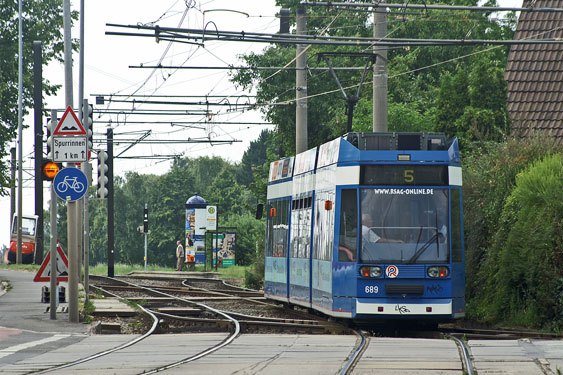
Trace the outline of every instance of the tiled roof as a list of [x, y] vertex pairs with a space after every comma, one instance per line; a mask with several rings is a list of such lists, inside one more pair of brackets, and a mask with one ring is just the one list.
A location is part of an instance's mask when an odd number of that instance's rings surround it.
[[[540, 132], [547, 136], [554, 137], [559, 144], [563, 144], [563, 44], [537, 44], [533, 45], [514, 45], [510, 48], [505, 76], [508, 86], [508, 95], [507, 104], [509, 113], [512, 120], [512, 134], [524, 137], [532, 136]], [[514, 39], [534, 39], [563, 38], [563, 12], [521, 12]], [[533, 5], [537, 8], [563, 8], [563, 0], [537, 0]], [[531, 2], [525, 0], [522, 7], [529, 7]]]

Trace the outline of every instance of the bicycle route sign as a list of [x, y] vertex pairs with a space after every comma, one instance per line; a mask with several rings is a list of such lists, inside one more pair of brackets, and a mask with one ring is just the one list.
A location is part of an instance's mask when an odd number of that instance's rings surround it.
[[83, 197], [87, 191], [88, 187], [87, 179], [85, 175], [81, 170], [71, 167], [67, 167], [58, 172], [53, 181], [55, 192], [60, 198], [66, 201], [76, 201]]

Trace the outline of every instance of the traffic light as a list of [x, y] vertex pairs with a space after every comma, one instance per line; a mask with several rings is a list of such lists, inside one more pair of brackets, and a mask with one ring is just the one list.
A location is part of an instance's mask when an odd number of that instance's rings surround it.
[[108, 190], [106, 186], [108, 182], [107, 171], [108, 173], [108, 167], [107, 163], [108, 155], [106, 151], [98, 151], [98, 183], [97, 194], [98, 198], [107, 198]]
[[48, 118], [47, 117], [46, 136], [46, 145], [47, 155], [45, 159], [48, 160], [53, 160], [52, 149], [51, 151], [52, 143], [52, 131], [56, 126], [56, 119]]
[[58, 172], [62, 169], [62, 163], [56, 163], [51, 161], [45, 160], [47, 161], [44, 161], [41, 167], [41, 174], [42, 180], [47, 181], [52, 181], [55, 177]]
[[145, 204], [144, 212], [143, 229], [144, 233], [148, 233], [148, 208]]

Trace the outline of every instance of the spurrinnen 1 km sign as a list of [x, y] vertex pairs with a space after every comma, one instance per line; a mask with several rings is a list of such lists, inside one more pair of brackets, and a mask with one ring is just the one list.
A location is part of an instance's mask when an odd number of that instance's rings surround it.
[[69, 106], [53, 132], [52, 142], [53, 162], [83, 162], [87, 161], [88, 152], [87, 145], [87, 133], [70, 106]]

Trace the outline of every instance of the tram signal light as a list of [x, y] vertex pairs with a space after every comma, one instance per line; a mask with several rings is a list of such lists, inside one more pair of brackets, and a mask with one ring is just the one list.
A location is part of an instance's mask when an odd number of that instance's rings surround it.
[[279, 33], [282, 34], [289, 34], [290, 20], [290, 10], [287, 8], [281, 8], [280, 11], [280, 29]]
[[93, 145], [93, 105], [89, 104], [83, 109], [87, 112], [86, 115], [88, 116], [84, 116], [85, 123], [84, 125], [86, 126], [87, 130], [87, 135], [88, 141], [87, 148], [89, 152], [92, 149]]
[[108, 167], [107, 163], [108, 155], [106, 151], [98, 151], [98, 183], [97, 194], [98, 198], [107, 198], [108, 194], [107, 183], [108, 183], [108, 179], [107, 175], [108, 171]]
[[47, 120], [46, 133], [46, 145], [47, 155], [45, 159], [49, 160], [53, 160], [52, 149], [51, 151], [52, 143], [52, 131], [56, 126], [55, 119], [48, 118]]
[[42, 180], [48, 181], [52, 181], [55, 177], [58, 172], [62, 169], [62, 165], [61, 163], [57, 163], [50, 161], [44, 161], [41, 167], [41, 174]]
[[144, 208], [144, 212], [143, 229], [144, 233], [148, 233], [148, 207], [146, 207]]

